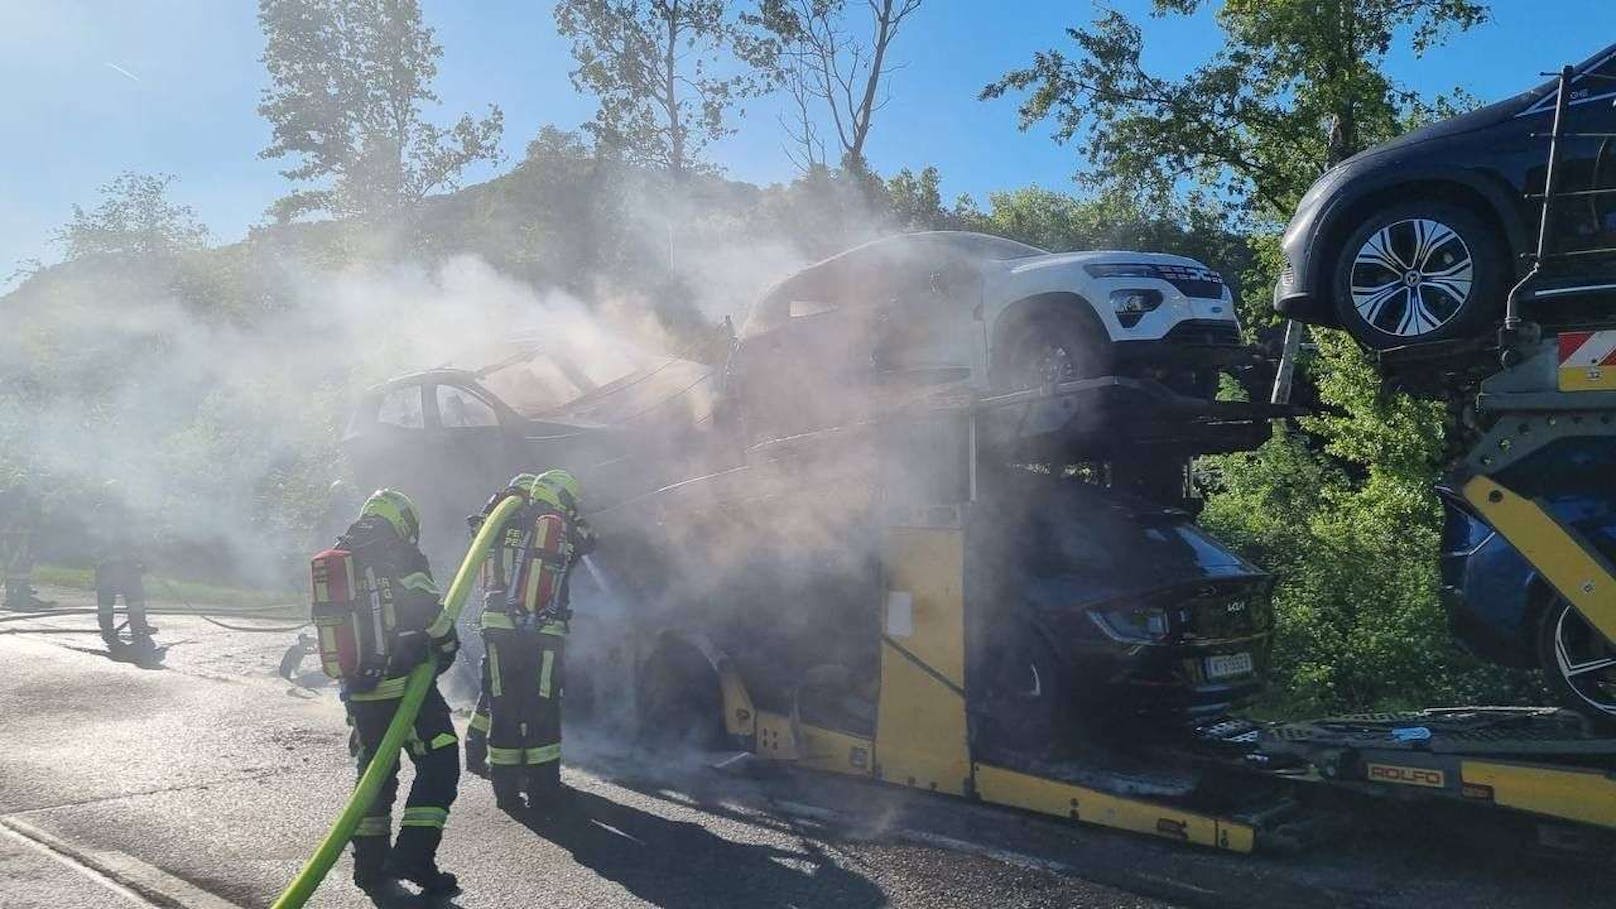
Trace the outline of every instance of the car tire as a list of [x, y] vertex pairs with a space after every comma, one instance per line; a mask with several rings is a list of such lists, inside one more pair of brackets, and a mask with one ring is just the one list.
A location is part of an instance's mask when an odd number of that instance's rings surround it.
[[1049, 308], [1031, 315], [1011, 326], [999, 340], [993, 357], [994, 371], [992, 384], [996, 391], [1011, 391], [1048, 386], [1060, 382], [1106, 375], [1112, 368], [1108, 338], [1104, 337], [1102, 328], [1080, 315]]
[[701, 750], [720, 750], [727, 745], [723, 717], [723, 699], [715, 673], [702, 655], [691, 647], [679, 643], [660, 648], [636, 673], [635, 698], [637, 737], [643, 746], [665, 749], [690, 748]]
[[1472, 211], [1452, 203], [1426, 201], [1402, 203], [1380, 209], [1361, 221], [1347, 237], [1338, 254], [1332, 276], [1331, 291], [1342, 326], [1363, 346], [1375, 350], [1473, 336], [1501, 314], [1506, 292], [1508, 262], [1505, 244], [1497, 232]]
[[1583, 714], [1602, 726], [1616, 727], [1616, 645], [1603, 637], [1568, 601], [1556, 594], [1544, 611], [1539, 624], [1537, 655], [1547, 683], [1559, 700], [1566, 706]]
[[982, 741], [991, 749], [1010, 752], [1022, 757], [1052, 758], [1051, 749], [1062, 740], [1067, 725], [1066, 698], [1068, 691], [1065, 673], [1052, 647], [1031, 624], [1023, 620], [1012, 620], [1014, 625], [988, 656], [980, 716]]

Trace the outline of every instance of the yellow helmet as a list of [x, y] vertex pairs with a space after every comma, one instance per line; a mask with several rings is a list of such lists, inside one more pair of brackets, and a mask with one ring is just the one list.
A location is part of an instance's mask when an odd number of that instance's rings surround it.
[[513, 477], [507, 488], [521, 493], [530, 501], [549, 505], [559, 510], [566, 509], [561, 498], [554, 489], [543, 482], [542, 476], [526, 473]]
[[532, 489], [538, 482], [538, 476], [532, 473], [525, 472], [516, 475], [509, 482], [507, 488], [511, 490], [519, 491], [525, 495], [531, 495]]
[[562, 469], [552, 469], [540, 474], [537, 479], [538, 483], [555, 491], [558, 495], [563, 505], [569, 510], [577, 511], [580, 500], [580, 487], [578, 481], [569, 471]]
[[420, 528], [419, 513], [415, 505], [407, 495], [395, 489], [385, 488], [372, 493], [361, 508], [361, 517], [372, 516], [380, 517], [389, 523], [401, 538], [412, 544], [418, 543]]

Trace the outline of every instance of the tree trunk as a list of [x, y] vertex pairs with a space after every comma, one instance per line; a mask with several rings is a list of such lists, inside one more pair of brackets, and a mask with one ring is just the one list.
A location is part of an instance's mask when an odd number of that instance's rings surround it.
[[665, 73], [665, 103], [669, 126], [669, 170], [676, 177], [682, 177], [685, 168], [684, 155], [684, 131], [678, 107], [676, 73], [677, 60], [676, 51], [679, 28], [679, 0], [673, 0], [668, 9], [668, 26], [664, 57]]
[[883, 0], [878, 16], [878, 26], [872, 63], [858, 110], [854, 112], [852, 141], [845, 151], [850, 158], [863, 161], [862, 151], [873, 119], [873, 108], [881, 74], [884, 58], [891, 38], [891, 21], [894, 0]]

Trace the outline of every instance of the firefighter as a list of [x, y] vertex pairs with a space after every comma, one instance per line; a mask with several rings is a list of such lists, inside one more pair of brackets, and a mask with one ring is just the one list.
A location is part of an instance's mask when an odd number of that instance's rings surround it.
[[[451, 666], [460, 644], [452, 626], [435, 638], [432, 628], [443, 607], [426, 558], [419, 549], [419, 513], [409, 498], [397, 490], [383, 489], [372, 494], [337, 545], [388, 579], [393, 594], [394, 632], [385, 668], [373, 681], [343, 680], [342, 694], [357, 741], [358, 772], [362, 776], [398, 707], [410, 670], [428, 658], [436, 660], [439, 674]], [[448, 896], [460, 891], [455, 876], [436, 867], [436, 852], [458, 787], [459, 749], [448, 706], [434, 682], [420, 709], [405, 747], [415, 768], [396, 844], [392, 846], [391, 811], [398, 789], [397, 762], [353, 836], [354, 883], [367, 893], [398, 879], [417, 883], [425, 894]]]
[[[594, 546], [594, 537], [578, 513], [578, 484], [568, 472], [556, 470], [536, 476], [527, 473], [514, 478], [507, 492], [524, 496], [525, 506], [503, 527], [485, 580], [485, 604], [480, 624], [485, 647], [481, 693], [468, 736], [468, 765], [489, 773], [499, 807], [507, 811], [554, 809], [560, 796], [561, 706], [564, 672], [564, 644], [569, 624], [568, 576], [573, 565]], [[485, 516], [505, 494], [491, 500]]]
[[124, 497], [122, 487], [117, 480], [109, 480], [102, 487], [100, 495], [92, 509], [90, 534], [96, 554], [95, 579], [97, 595], [98, 623], [102, 637], [110, 648], [119, 646], [115, 616], [116, 599], [123, 597], [131, 637], [148, 641], [159, 630], [147, 622], [145, 593], [142, 576], [145, 569], [140, 550], [135, 541], [135, 524]]
[[47, 607], [55, 604], [38, 599], [37, 592], [32, 586], [31, 575], [35, 555], [34, 536], [40, 520], [40, 508], [38, 499], [24, 481], [0, 492], [0, 570], [4, 575], [4, 607], [10, 609], [26, 609]]

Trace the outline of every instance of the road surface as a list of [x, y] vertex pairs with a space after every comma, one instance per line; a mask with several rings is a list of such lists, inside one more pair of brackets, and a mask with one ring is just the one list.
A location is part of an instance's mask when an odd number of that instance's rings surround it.
[[[706, 755], [647, 755], [606, 736], [571, 730], [565, 777], [574, 794], [570, 821], [527, 825], [498, 812], [484, 780], [465, 776], [439, 861], [459, 875], [466, 893], [445, 905], [468, 907], [967, 907], [1361, 906], [1608, 907], [1616, 886], [1610, 863], [1567, 863], [1524, 856], [1512, 842], [1453, 830], [1411, 813], [1300, 857], [1233, 856], [860, 782], [739, 765], [717, 772]], [[274, 670], [291, 635], [232, 632], [191, 617], [164, 617], [159, 639], [168, 645], [160, 669], [109, 660], [87, 615], [0, 621], [0, 717], [0, 905], [8, 907], [113, 906], [267, 907], [298, 869], [341, 806], [352, 781], [345, 722], [331, 687], [304, 688], [275, 677]], [[310, 905], [359, 908], [375, 904], [350, 885], [345, 857]], [[88, 605], [84, 592], [50, 590], [65, 605]], [[420, 904], [402, 895], [387, 905]]]

